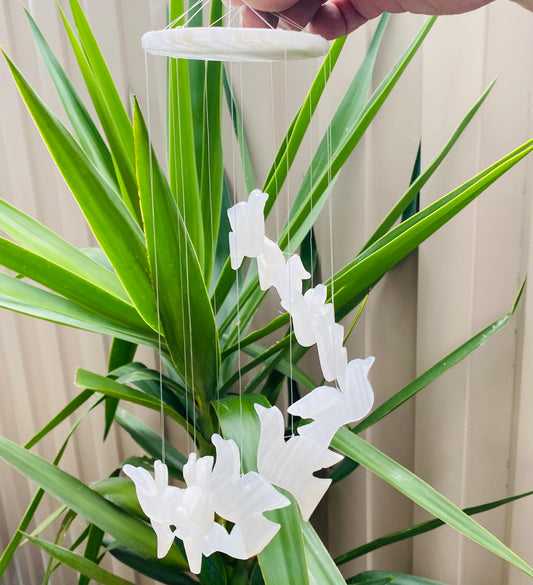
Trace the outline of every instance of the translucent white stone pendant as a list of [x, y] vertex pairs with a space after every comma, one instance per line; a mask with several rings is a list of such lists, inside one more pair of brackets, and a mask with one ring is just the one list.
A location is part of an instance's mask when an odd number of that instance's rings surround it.
[[277, 29], [266, 29], [223, 27], [178, 27], [174, 28], [147, 32], [142, 37], [143, 50], [152, 54], [178, 58], [219, 61], [233, 61], [244, 62], [298, 60], [324, 56], [329, 50], [329, 43], [318, 35], [296, 31]]

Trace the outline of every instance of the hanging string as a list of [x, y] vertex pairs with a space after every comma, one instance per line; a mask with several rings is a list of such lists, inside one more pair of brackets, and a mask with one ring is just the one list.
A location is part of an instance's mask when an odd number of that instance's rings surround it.
[[[330, 262], [331, 284], [331, 303], [333, 306], [333, 311], [335, 315], [335, 307], [334, 296], [335, 292], [334, 283], [334, 263], [333, 240], [333, 220], [332, 197], [331, 191], [328, 196], [328, 208], [329, 230], [329, 240]], [[331, 185], [332, 177], [331, 161], [332, 159], [332, 145], [331, 124], [328, 124], [326, 132], [327, 157], [328, 163], [328, 169], [327, 173], [328, 179], [328, 185]], [[337, 379], [335, 381], [336, 388], [340, 390]], [[323, 75], [327, 75], [326, 70]]]
[[144, 53], [145, 67], [145, 78], [147, 106], [147, 123], [148, 137], [149, 159], [149, 168], [151, 199], [152, 226], [153, 236], [154, 262], [154, 278], [155, 282], [157, 325], [158, 351], [159, 388], [160, 408], [160, 424], [161, 446], [161, 460], [164, 464], [166, 460], [165, 429], [165, 423], [163, 393], [163, 376], [162, 371], [163, 367], [162, 358], [162, 340], [160, 310], [159, 287], [158, 265], [157, 258], [157, 246], [155, 224], [153, 165], [151, 149], [152, 142], [151, 121], [150, 90], [148, 60], [148, 54]]
[[[290, 222], [291, 200], [291, 186], [289, 174], [290, 166], [290, 162], [288, 154], [289, 148], [289, 137], [287, 133], [285, 136], [285, 149], [287, 153], [286, 159], [286, 186], [287, 220], [287, 242], [289, 257], [292, 252], [291, 245]], [[290, 406], [294, 401], [293, 370], [293, 339], [292, 341], [293, 326], [292, 319], [289, 319], [289, 377], [288, 381], [289, 399]], [[287, 54], [285, 50], [284, 69], [284, 79], [285, 127], [289, 128], [288, 79]], [[291, 271], [292, 263], [288, 263], [289, 299], [289, 303], [292, 299], [292, 295], [291, 284], [292, 284]], [[294, 417], [290, 417], [290, 434], [294, 436]]]
[[191, 15], [183, 25], [184, 27], [188, 25], [198, 14], [202, 12], [205, 7], [206, 7], [210, 0], [205, 0], [203, 3], [192, 16]]
[[[244, 444], [243, 421], [242, 388], [241, 363], [241, 334], [242, 336], [240, 318], [240, 297], [239, 282], [237, 282], [238, 314], [238, 352], [239, 356], [238, 360], [239, 384], [239, 412], [240, 434], [240, 443], [241, 473], [243, 470], [243, 460]], [[241, 114], [239, 119], [240, 123], [240, 132], [241, 140], [238, 146], [240, 150], [240, 155], [241, 165], [244, 158], [244, 117], [243, 104], [245, 103], [244, 94], [242, 62], [239, 62], [239, 80], [241, 103]], [[242, 172], [244, 187], [246, 193], [246, 183], [245, 181], [244, 172]]]
[[164, 29], [167, 30], [175, 27], [179, 21], [183, 19], [193, 10], [195, 10], [198, 5], [202, 4], [202, 8], [211, 0], [195, 0], [197, 1], [193, 4], [186, 10], [176, 18], [165, 26]]
[[[311, 192], [313, 192], [314, 186], [314, 155], [315, 147], [314, 124], [312, 124], [312, 116], [313, 108], [312, 93], [310, 93], [309, 110], [309, 126], [311, 160], [309, 170]], [[313, 230], [311, 226], [309, 233], [309, 243], [310, 261], [311, 287], [314, 287], [314, 269], [312, 260], [313, 258]], [[308, 68], [308, 86], [311, 87], [314, 77], [312, 69], [312, 65], [309, 61]], [[311, 212], [311, 217], [313, 214], [314, 202], [311, 196], [310, 206]]]
[[[182, 336], [184, 360], [185, 411], [185, 416], [187, 440], [187, 452], [191, 453], [190, 436], [190, 415], [189, 400], [192, 404], [193, 416], [193, 420], [195, 420], [194, 412], [195, 408], [194, 399], [194, 387], [190, 387], [187, 381], [189, 378], [188, 374], [187, 343], [185, 327], [182, 327]], [[180, 100], [178, 90], [177, 95], [177, 103], [171, 102], [171, 118], [176, 125], [176, 118], [179, 131], [179, 149], [180, 159], [182, 157], [181, 120], [179, 122]], [[183, 230], [178, 230], [178, 257], [182, 256], [183, 245], [187, 246], [186, 239], [186, 235]], [[174, 168], [176, 167], [178, 152], [176, 141], [176, 131], [174, 131], [172, 137], [173, 142]], [[176, 208], [176, 222], [179, 226], [179, 208], [178, 204], [179, 198], [179, 193], [175, 193], [177, 203]], [[180, 295], [181, 313], [185, 314], [185, 305], [182, 291]], [[180, 282], [183, 290], [183, 267], [181, 262], [179, 264], [180, 278]], [[181, 172], [182, 186], [182, 196], [184, 199], [183, 178], [183, 172]], [[177, 185], [173, 185], [173, 188], [177, 189]], [[185, 217], [182, 218], [185, 226]], [[185, 210], [185, 203], [183, 207]]]

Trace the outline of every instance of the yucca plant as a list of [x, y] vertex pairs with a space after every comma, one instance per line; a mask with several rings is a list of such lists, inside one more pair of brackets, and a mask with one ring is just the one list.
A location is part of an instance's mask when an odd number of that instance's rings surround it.
[[[50, 463], [30, 451], [35, 444], [84, 405], [102, 410], [107, 432], [116, 423], [140, 446], [130, 459], [150, 468], [164, 454], [171, 476], [180, 481], [186, 456], [121, 406], [131, 403], [163, 413], [170, 423], [185, 427], [201, 456], [214, 452], [210, 437], [216, 429], [241, 445], [244, 470], [253, 470], [258, 431], [254, 404], [274, 404], [287, 387], [311, 390], [319, 384], [298, 366], [307, 349], [298, 347], [284, 313], [257, 330], [251, 323], [266, 294], [259, 288], [256, 270], [251, 264], [242, 279], [237, 279], [229, 264], [227, 210], [231, 187], [225, 174], [221, 124], [223, 99], [229, 102], [247, 187], [255, 188], [238, 107], [222, 63], [194, 63], [172, 60], [168, 65], [168, 165], [162, 165], [152, 149], [144, 116], [134, 98], [129, 117], [78, 1], [70, 0], [74, 25], [63, 15], [64, 26], [100, 124], [95, 123], [31, 17], [27, 15], [33, 36], [60, 97], [73, 131], [68, 130], [42, 101], [7, 54], [7, 62], [22, 97], [71, 192], [83, 212], [99, 247], [81, 251], [7, 202], [0, 199], [0, 264], [15, 274], [0, 273], [0, 305], [8, 310], [112, 337], [107, 376], [79, 369], [75, 380], [83, 391], [23, 447], [0, 437], [0, 457], [40, 486], [0, 563], [0, 577], [21, 543], [29, 540], [53, 558], [44, 582], [58, 562], [80, 572], [80, 583], [126, 584], [126, 580], [99, 566], [103, 557], [109, 554], [160, 583], [193, 584], [181, 544], [177, 541], [164, 559], [156, 559], [156, 538], [137, 502], [133, 485], [116, 473], [89, 487], [57, 466], [76, 423], [55, 460]], [[362, 464], [437, 518], [386, 536], [332, 559], [310, 523], [303, 520], [296, 504], [268, 514], [282, 529], [256, 560], [238, 561], [217, 553], [203, 560], [200, 583], [306, 584], [380, 583], [417, 584], [428, 582], [415, 577], [376, 571], [359, 574], [345, 581], [337, 566], [378, 548], [447, 524], [533, 577], [533, 569], [470, 517], [528, 494], [460, 510], [422, 480], [358, 436], [463, 359], [508, 323], [516, 307], [518, 297], [510, 312], [466, 342], [381, 405], [352, 429], [339, 429], [331, 445], [346, 457], [330, 476], [340, 482]], [[369, 294], [384, 275], [533, 149], [532, 139], [419, 212], [413, 203], [490, 93], [491, 85], [473, 106], [437, 157], [413, 175], [412, 183], [358, 254], [326, 282], [337, 320], [351, 316], [354, 324]], [[308, 244], [315, 220], [327, 200], [335, 178], [427, 36], [435, 20], [430, 18], [392, 69], [368, 98], [374, 66], [389, 17], [382, 17], [365, 56], [315, 153], [277, 241], [285, 253], [301, 252], [312, 268], [317, 252]], [[335, 40], [278, 150], [262, 190], [270, 195], [265, 208], [268, 215], [281, 191], [346, 39]], [[62, 517], [62, 536], [78, 514], [88, 521], [68, 548], [26, 533], [45, 491], [63, 504], [50, 520]], [[134, 361], [139, 344], [158, 354], [161, 372]], [[169, 20], [184, 12], [181, 1], [171, 1]], [[218, 23], [223, 6], [214, 0], [210, 20]], [[265, 339], [274, 332], [279, 340], [269, 346]], [[242, 352], [248, 357], [237, 370], [236, 363]]]

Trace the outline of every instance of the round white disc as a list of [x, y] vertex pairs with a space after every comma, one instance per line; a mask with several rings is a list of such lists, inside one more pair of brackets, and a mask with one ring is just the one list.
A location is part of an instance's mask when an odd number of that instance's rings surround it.
[[178, 27], [148, 32], [141, 37], [144, 51], [153, 54], [177, 58], [219, 61], [276, 61], [288, 59], [306, 59], [325, 55], [329, 49], [329, 44], [325, 39], [317, 35], [303, 32], [278, 29], [234, 28], [225, 27]]

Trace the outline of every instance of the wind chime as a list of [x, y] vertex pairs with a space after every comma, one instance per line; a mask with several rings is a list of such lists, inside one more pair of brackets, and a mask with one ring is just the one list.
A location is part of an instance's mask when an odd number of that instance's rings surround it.
[[[374, 358], [348, 360], [344, 340], [344, 327], [335, 321], [334, 305], [327, 302], [327, 286], [319, 284], [302, 293], [302, 282], [310, 277], [298, 254], [287, 257], [277, 244], [265, 235], [264, 209], [268, 194], [256, 189], [250, 193], [247, 201], [238, 202], [228, 210], [230, 226], [229, 243], [232, 269], [238, 271], [245, 257], [256, 259], [260, 286], [263, 291], [273, 287], [279, 295], [281, 307], [290, 314], [296, 341], [305, 348], [316, 344], [323, 378], [332, 385], [319, 386], [288, 407], [289, 414], [312, 421], [302, 425], [286, 440], [283, 413], [276, 407], [254, 406], [261, 426], [257, 457], [257, 470], [243, 474], [241, 456], [237, 444], [216, 434], [211, 437], [217, 456], [200, 456], [191, 452], [182, 473], [187, 487], [179, 488], [168, 484], [168, 468], [161, 460], [154, 463], [155, 478], [144, 468], [125, 464], [123, 471], [133, 480], [141, 508], [148, 517], [157, 536], [157, 554], [160, 559], [167, 554], [176, 536], [182, 540], [191, 572], [200, 573], [203, 555], [208, 556], [217, 551], [238, 559], [247, 559], [260, 553], [277, 533], [280, 526], [264, 517], [262, 513], [291, 505], [289, 499], [275, 488], [281, 488], [291, 494], [299, 507], [304, 520], [308, 520], [329, 487], [331, 480], [313, 476], [315, 472], [339, 462], [343, 457], [328, 448], [332, 438], [341, 426], [359, 420], [369, 412], [373, 402], [373, 393], [367, 377]], [[250, 29], [226, 27], [188, 27], [184, 25], [146, 33], [142, 39], [143, 49], [149, 53], [177, 58], [225, 61], [269, 61], [310, 58], [324, 55], [329, 49], [328, 43], [320, 37], [303, 32], [274, 29]], [[218, 517], [232, 524], [231, 531], [217, 521]]]

